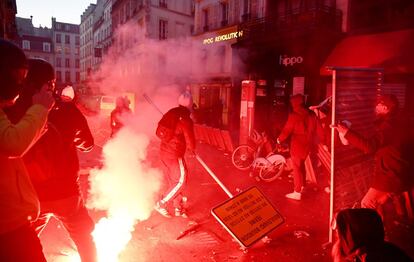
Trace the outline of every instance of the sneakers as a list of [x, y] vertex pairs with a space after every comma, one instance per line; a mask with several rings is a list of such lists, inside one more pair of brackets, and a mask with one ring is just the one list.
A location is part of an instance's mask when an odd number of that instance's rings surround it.
[[159, 203], [157, 201], [157, 203], [154, 207], [155, 210], [163, 216], [169, 218], [171, 218], [171, 216], [169, 212], [168, 212], [166, 208], [161, 207]]
[[175, 208], [175, 212], [174, 213], [176, 217], [179, 217], [188, 218], [188, 217], [184, 210], [179, 208]]
[[299, 192], [294, 191], [294, 192], [287, 194], [284, 196], [287, 198], [295, 200], [301, 200], [301, 193]]

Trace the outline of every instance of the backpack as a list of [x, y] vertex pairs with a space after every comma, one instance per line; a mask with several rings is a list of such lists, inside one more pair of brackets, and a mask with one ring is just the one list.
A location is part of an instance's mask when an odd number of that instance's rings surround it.
[[162, 142], [169, 142], [174, 136], [177, 123], [181, 120], [181, 117], [176, 115], [172, 109], [165, 114], [163, 116], [160, 121], [159, 121], [157, 126], [156, 133], [157, 137], [161, 139]]

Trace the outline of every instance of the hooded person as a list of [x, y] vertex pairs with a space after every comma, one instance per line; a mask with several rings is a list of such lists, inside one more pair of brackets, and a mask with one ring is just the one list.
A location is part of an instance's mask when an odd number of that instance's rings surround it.
[[409, 262], [413, 261], [400, 249], [396, 246], [384, 240], [384, 235], [385, 237], [383, 222], [379, 214], [373, 209], [360, 208], [358, 209], [345, 209], [338, 212], [333, 225], [333, 230], [335, 230], [337, 239], [332, 250], [332, 255], [335, 262], [349, 261], [368, 262], [372, 261], [393, 262]]
[[32, 261], [37, 262], [45, 260], [40, 241], [30, 224], [39, 216], [39, 201], [23, 162], [22, 157], [33, 144], [40, 138], [44, 131], [48, 113], [54, 103], [51, 92], [48, 92], [46, 86], [42, 86], [33, 97], [32, 104], [22, 112], [21, 118], [15, 123], [11, 122], [5, 111], [9, 107], [14, 105], [22, 91], [28, 68], [27, 60], [23, 51], [11, 42], [0, 39], [0, 167], [0, 214], [0, 253], [1, 261]]
[[123, 118], [126, 114], [130, 114], [131, 113], [131, 109], [129, 107], [130, 102], [128, 98], [126, 97], [120, 96], [118, 97], [117, 97], [115, 102], [116, 106], [115, 107], [112, 111], [110, 115], [111, 135], [112, 138], [124, 125], [123, 122]]
[[304, 106], [304, 96], [300, 94], [290, 97], [290, 103], [293, 111], [289, 113], [287, 121], [282, 130], [281, 133], [277, 139], [277, 143], [282, 143], [289, 139], [290, 139], [290, 153], [292, 161], [292, 165], [294, 182], [294, 191], [286, 195], [287, 198], [297, 200], [301, 200], [301, 193], [305, 185], [306, 180], [305, 161], [315, 144], [315, 136], [317, 133], [317, 120], [315, 115]]
[[164, 173], [167, 178], [165, 183], [166, 189], [162, 197], [155, 206], [155, 210], [165, 217], [171, 217], [169, 209], [173, 207], [175, 216], [179, 216], [186, 217], [185, 204], [187, 197], [183, 195], [184, 188], [187, 180], [188, 172], [184, 158], [187, 149], [194, 153], [195, 147], [195, 139], [193, 122], [190, 116], [193, 103], [192, 95], [188, 92], [183, 92], [178, 99], [178, 107], [174, 107], [164, 114], [157, 127], [157, 136], [161, 138], [160, 151], [160, 156], [165, 171]]
[[412, 139], [407, 126], [408, 121], [400, 116], [398, 102], [397, 98], [394, 95], [386, 94], [378, 97], [375, 109], [376, 115], [374, 133], [368, 136], [363, 136], [355, 131], [341, 124], [333, 127], [348, 140], [350, 144], [367, 154], [374, 154], [375, 163], [374, 168], [374, 172], [370, 188], [361, 201], [361, 207], [376, 209], [382, 205], [394, 195], [397, 195], [412, 188], [413, 182], [413, 162], [414, 148]]
[[[82, 198], [79, 188], [78, 181], [79, 163], [77, 151], [86, 152], [92, 149], [94, 141], [85, 117], [70, 99], [63, 99], [59, 96], [55, 95], [56, 102], [48, 116], [47, 130], [26, 154], [23, 159], [33, 185], [39, 198], [41, 205], [39, 219], [31, 224], [39, 235], [45, 227], [52, 216], [60, 220], [77, 247], [82, 262], [91, 262], [96, 261], [96, 249], [91, 234], [94, 228], [94, 223], [89, 215]], [[47, 85], [50, 90], [55, 92], [55, 81], [53, 65], [41, 59], [30, 59], [26, 88], [14, 106], [9, 108], [7, 112], [12, 122], [19, 122], [22, 115], [33, 103], [33, 96], [43, 85]]]

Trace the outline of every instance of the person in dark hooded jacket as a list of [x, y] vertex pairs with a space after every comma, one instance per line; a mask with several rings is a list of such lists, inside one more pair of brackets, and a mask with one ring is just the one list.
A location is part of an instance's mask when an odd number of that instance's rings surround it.
[[166, 179], [168, 188], [160, 201], [158, 201], [155, 207], [155, 210], [165, 217], [172, 217], [168, 209], [171, 205], [174, 209], [175, 216], [186, 217], [185, 208], [186, 196], [183, 195], [183, 191], [186, 183], [188, 174], [184, 157], [185, 153], [187, 149], [193, 153], [195, 149], [195, 137], [194, 133], [193, 122], [190, 116], [191, 114], [190, 108], [193, 106], [193, 100], [191, 95], [189, 92], [185, 92], [179, 96], [179, 106], [171, 109], [165, 114], [165, 121], [175, 123], [173, 130], [173, 137], [167, 141], [161, 139], [160, 150], [160, 154], [161, 160], [165, 168]]
[[289, 113], [288, 119], [277, 140], [279, 144], [284, 142], [290, 137], [290, 153], [292, 161], [292, 165], [294, 182], [294, 191], [286, 195], [287, 198], [297, 200], [301, 200], [301, 193], [305, 185], [306, 180], [305, 161], [315, 144], [315, 136], [317, 133], [317, 119], [313, 112], [305, 108], [304, 103], [304, 95], [298, 94], [291, 97], [290, 100], [293, 112]]
[[378, 213], [372, 209], [360, 208], [358, 209], [346, 209], [339, 211], [333, 224], [333, 230], [335, 230], [337, 239], [333, 247], [332, 252], [334, 262], [352, 261], [359, 262], [412, 262], [413, 260], [403, 251], [395, 245], [384, 240], [384, 228], [382, 220]]

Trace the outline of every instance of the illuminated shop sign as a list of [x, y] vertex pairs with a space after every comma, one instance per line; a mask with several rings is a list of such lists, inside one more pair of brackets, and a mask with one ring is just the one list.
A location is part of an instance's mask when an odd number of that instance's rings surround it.
[[295, 64], [299, 64], [303, 62], [303, 57], [301, 56], [293, 57], [289, 57], [286, 55], [280, 55], [279, 59], [279, 63], [280, 65], [289, 66], [293, 66]]
[[232, 32], [225, 34], [224, 34], [209, 38], [205, 38], [203, 41], [203, 44], [207, 45], [208, 44], [212, 44], [217, 42], [226, 41], [233, 39], [235, 39], [240, 37], [243, 35], [243, 31], [235, 31], [237, 32]]

